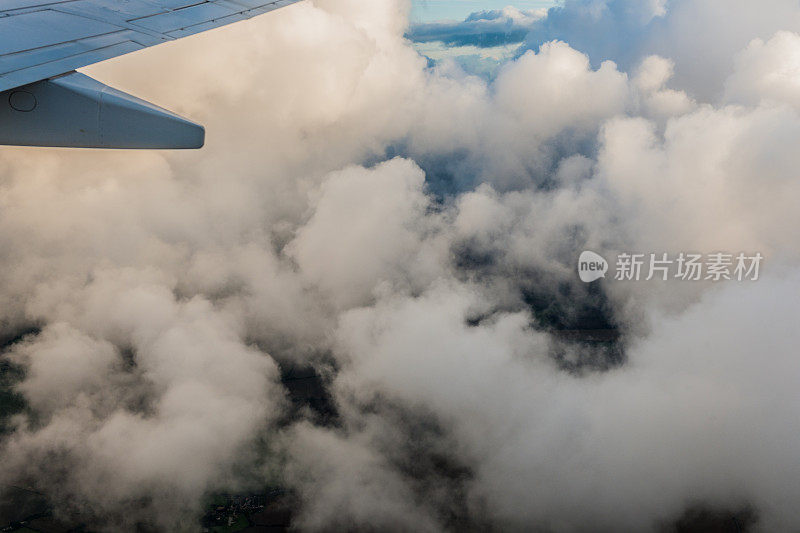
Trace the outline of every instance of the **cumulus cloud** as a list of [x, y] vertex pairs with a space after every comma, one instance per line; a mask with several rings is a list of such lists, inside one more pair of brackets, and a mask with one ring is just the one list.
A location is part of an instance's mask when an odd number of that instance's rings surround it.
[[717, 0], [675, 0], [668, 2], [661, 0], [567, 0], [563, 4], [550, 9], [547, 16], [536, 24], [526, 39], [525, 47], [537, 50], [543, 44], [555, 39], [564, 40], [576, 49], [588, 54], [595, 65], [605, 60], [613, 60], [628, 71], [648, 55], [657, 54], [675, 61], [677, 83], [694, 97], [707, 101], [718, 99], [722, 95], [724, 82], [734, 68], [734, 57], [754, 38], [769, 39], [778, 30], [799, 31], [800, 23], [795, 3], [790, 0], [769, 0], [758, 4], [744, 0], [727, 1]]
[[[406, 40], [408, 4], [398, 1], [320, 0], [298, 4], [261, 18], [95, 66], [92, 75], [208, 124], [208, 148], [192, 153], [70, 151], [4, 148], [0, 152], [0, 326], [4, 396], [22, 400], [24, 408], [4, 413], [0, 450], [0, 482], [41, 491], [64, 522], [112, 530], [191, 528], [212, 493], [283, 486], [295, 501], [294, 524], [302, 530], [369, 529], [656, 530], [698, 504], [729, 511], [754, 507], [764, 532], [798, 528], [795, 457], [798, 451], [795, 346], [798, 246], [796, 148], [800, 133], [794, 68], [798, 6], [779, 0], [758, 7], [717, 2], [566, 2], [529, 26], [528, 48], [487, 80], [446, 61], [431, 66]], [[761, 281], [748, 284], [668, 281], [580, 283], [574, 263], [584, 248], [612, 257], [615, 252], [762, 252], [767, 260]], [[320, 376], [331, 416], [293, 408], [280, 374], [295, 366], [312, 366]], [[535, 16], [508, 10], [473, 16], [464, 24], [474, 29], [529, 22]], [[716, 25], [723, 11], [731, 26]]]
[[800, 38], [797, 34], [781, 30], [766, 42], [760, 39], [755, 39], [738, 55], [735, 72], [726, 80], [725, 101], [755, 106], [764, 99], [774, 103], [785, 103], [796, 108], [798, 104], [797, 97], [800, 80]]
[[[203, 493], [222, 481], [261, 428], [277, 415], [283, 394], [276, 385], [276, 364], [242, 342], [235, 319], [198, 297], [179, 303], [165, 286], [138, 279], [137, 273], [97, 272], [95, 280], [67, 293], [75, 299], [49, 295], [40, 297], [48, 325], [41, 332], [12, 347], [8, 356], [26, 369], [26, 378], [17, 388], [37, 415], [36, 421], [22, 416], [4, 446], [4, 482], [12, 484], [33, 475], [33, 488], [57, 495], [68, 505], [87, 500], [100, 521], [110, 520], [116, 527], [133, 527], [139, 515], [123, 513], [120, 504], [141, 498], [152, 499], [149, 510], [157, 520], [173, 511], [172, 520], [184, 520], [186, 510], [195, 511]], [[174, 527], [169, 521], [158, 524], [162, 527]]]
[[[798, 444], [789, 444], [793, 383], [799, 371], [794, 352], [795, 339], [783, 329], [796, 318], [791, 296], [798, 280], [791, 278], [763, 286], [735, 287], [709, 297], [679, 317], [664, 319], [647, 339], [633, 344], [628, 370], [585, 379], [558, 374], [546, 356], [547, 337], [527, 329], [527, 317], [510, 313], [474, 329], [464, 323], [477, 296], [468, 289], [439, 286], [422, 298], [390, 298], [371, 308], [349, 312], [339, 329], [339, 349], [347, 362], [336, 381], [350, 416], [369, 418], [376, 395], [404, 403], [410, 410], [433, 411], [455, 440], [451, 453], [474, 468], [469, 501], [484, 501], [499, 524], [514, 529], [537, 523], [548, 530], [649, 530], [655, 520], [677, 515], [686, 503], [698, 499], [725, 506], [750, 501], [766, 509], [776, 505], [784, 510], [768, 515], [764, 530], [786, 530], [794, 525], [792, 469], [776, 475], [780, 464], [789, 464]], [[358, 438], [374, 429], [368, 423]], [[777, 410], [776, 418], [759, 415]], [[783, 377], [774, 381], [773, 368]], [[760, 354], [769, 354], [767, 365]], [[766, 444], [761, 436], [772, 435]]]

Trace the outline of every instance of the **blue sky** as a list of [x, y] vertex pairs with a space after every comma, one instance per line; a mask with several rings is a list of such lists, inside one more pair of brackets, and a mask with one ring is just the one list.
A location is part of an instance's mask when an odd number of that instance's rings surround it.
[[413, 0], [414, 5], [413, 16], [414, 20], [461, 19], [472, 12], [489, 9], [498, 9], [508, 5], [512, 5], [521, 9], [530, 9], [554, 6], [557, 0]]

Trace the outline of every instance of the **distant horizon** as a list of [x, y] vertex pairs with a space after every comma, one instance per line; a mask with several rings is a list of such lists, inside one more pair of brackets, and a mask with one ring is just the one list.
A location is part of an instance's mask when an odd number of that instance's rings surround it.
[[507, 6], [512, 6], [525, 10], [551, 7], [559, 4], [558, 0], [413, 0], [412, 21], [426, 21], [448, 19], [461, 20], [473, 12], [492, 9], [501, 9]]

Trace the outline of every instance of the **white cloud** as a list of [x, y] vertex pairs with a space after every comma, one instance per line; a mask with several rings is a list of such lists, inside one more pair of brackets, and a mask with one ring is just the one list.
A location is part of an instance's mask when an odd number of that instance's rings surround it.
[[[520, 55], [490, 83], [445, 63], [431, 69], [403, 37], [409, 5], [398, 1], [321, 0], [297, 5], [253, 21], [93, 67], [92, 74], [207, 123], [211, 135], [204, 151], [180, 154], [3, 149], [0, 153], [0, 317], [3, 338], [37, 326], [41, 329], [3, 353], [27, 369], [16, 389], [32, 411], [16, 416], [0, 450], [0, 480], [29, 483], [52, 496], [58, 510], [82, 512], [82, 522], [119, 531], [144, 523], [164, 530], [193, 523], [207, 493], [264, 484], [275, 472], [298, 496], [297, 525], [313, 531], [327, 527], [518, 528], [645, 530], [672, 519], [697, 500], [724, 507], [755, 504], [765, 531], [797, 528], [792, 458], [796, 454], [793, 350], [798, 261], [796, 155], [800, 129], [792, 68], [796, 34], [776, 31], [797, 19], [797, 5], [776, 1], [757, 13], [743, 4], [728, 29], [717, 24], [728, 3], [625, 3], [567, 3], [547, 24], [577, 32], [588, 19], [614, 50], [628, 46], [628, 56], [593, 66], [592, 32]], [[574, 260], [583, 251], [762, 251], [770, 264], [763, 280], [750, 286], [670, 283], [587, 287], [576, 280]], [[328, 426], [289, 418], [276, 363], [316, 364], [323, 369], [336, 416]], [[613, 350], [567, 342], [547, 329], [591, 329], [618, 325], [623, 336]], [[636, 33], [644, 24], [657, 29], [651, 38]], [[712, 96], [728, 79], [722, 104]]]
[[800, 34], [782, 31], [777, 33], [766, 42], [760, 39], [755, 39], [738, 56], [734, 73], [728, 79], [726, 84], [725, 101], [749, 105], [755, 105], [764, 100], [777, 103], [784, 103], [797, 108], [800, 103]]

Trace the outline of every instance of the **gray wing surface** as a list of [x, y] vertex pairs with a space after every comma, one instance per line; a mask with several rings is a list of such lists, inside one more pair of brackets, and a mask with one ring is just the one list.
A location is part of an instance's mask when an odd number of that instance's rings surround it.
[[294, 3], [299, 0], [206, 0], [73, 0], [44, 2], [40, 0], [0, 0], [0, 92], [71, 71], [81, 67], [144, 48], [236, 22]]
[[[36, 93], [46, 93], [48, 98], [58, 98], [59, 90], [44, 89], [36, 86], [49, 83], [50, 79], [65, 75], [70, 76], [75, 69], [138, 50], [250, 18], [294, 3], [300, 0], [60, 0], [0, 0], [0, 107], [4, 101], [38, 101]], [[15, 144], [12, 131], [3, 131], [15, 127], [0, 109], [0, 144]], [[20, 110], [9, 103], [12, 117], [15, 111], [25, 113], [24, 122], [29, 133], [37, 128], [33, 120], [37, 106], [32, 110]], [[72, 146], [68, 137], [62, 142], [54, 143], [52, 127], [49, 138], [40, 145]], [[35, 135], [29, 135], [25, 144], [36, 144]], [[28, 94], [10, 97], [17, 88]], [[75, 83], [62, 83], [58, 88], [75, 87]], [[153, 110], [148, 107], [148, 115], [152, 116]], [[102, 99], [98, 97], [98, 105], [102, 105]], [[49, 119], [39, 116], [39, 121]]]

